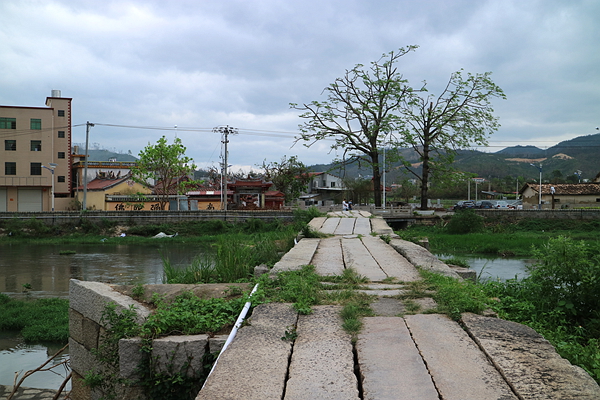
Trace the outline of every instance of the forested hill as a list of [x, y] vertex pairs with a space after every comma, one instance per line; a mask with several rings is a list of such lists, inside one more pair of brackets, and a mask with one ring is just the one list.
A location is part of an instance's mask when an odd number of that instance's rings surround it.
[[[526, 178], [538, 178], [539, 170], [531, 166], [542, 164], [543, 175], [547, 176], [558, 171], [565, 178], [572, 176], [577, 170], [582, 171], [582, 178], [593, 179], [600, 171], [600, 134], [593, 134], [564, 141], [546, 149], [541, 149], [534, 146], [519, 146], [509, 147], [494, 153], [490, 153], [473, 150], [463, 150], [458, 152], [454, 165], [458, 170], [475, 174], [484, 178], [502, 178], [508, 176], [520, 176]], [[310, 167], [314, 171], [328, 171], [335, 175], [353, 178], [361, 176], [370, 178], [371, 172], [367, 166], [360, 167], [356, 164], [350, 165], [345, 168], [335, 167], [330, 164], [318, 164]], [[402, 168], [397, 164], [388, 170], [389, 182], [411, 176], [404, 173]], [[403, 150], [405, 158], [414, 163], [415, 171], [420, 172], [416, 153], [409, 150]]]

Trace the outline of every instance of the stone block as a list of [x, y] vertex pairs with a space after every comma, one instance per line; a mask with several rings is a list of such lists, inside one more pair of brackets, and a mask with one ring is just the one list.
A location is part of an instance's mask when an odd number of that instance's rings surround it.
[[69, 346], [70, 364], [71, 368], [82, 376], [85, 376], [87, 372], [92, 371], [98, 372], [101, 371], [101, 365], [95, 356], [81, 344], [77, 342], [70, 338], [69, 341]]
[[88, 318], [83, 317], [82, 322], [82, 343], [86, 349], [90, 350], [98, 348], [99, 341], [100, 325]]
[[254, 267], [254, 277], [258, 277], [264, 274], [269, 272], [269, 269], [267, 265], [265, 264], [261, 264], [259, 265]]
[[292, 345], [289, 341], [282, 340], [290, 326], [295, 326], [297, 317], [290, 304], [272, 303], [258, 306], [254, 309], [250, 324], [240, 328], [236, 337], [228, 348], [224, 351], [202, 390], [201, 390], [195, 400], [251, 400], [282, 399], [290, 354]]
[[75, 400], [90, 400], [92, 396], [90, 388], [84, 384], [83, 380], [83, 376], [74, 370], [72, 371], [71, 386], [71, 390], [69, 395], [70, 399]]
[[90, 282], [71, 279], [70, 284], [70, 294], [69, 292], [70, 307], [93, 321], [99, 324], [108, 303], [115, 303], [117, 306], [117, 310], [128, 309], [133, 306], [137, 314], [137, 322], [142, 323], [150, 314], [150, 310], [140, 303], [114, 290], [108, 285], [98, 282]]
[[83, 318], [84, 318], [82, 314], [76, 311], [69, 307], [69, 333], [71, 338], [80, 343], [83, 343]]
[[228, 335], [215, 335], [215, 336], [208, 339], [209, 346], [209, 350], [208, 351], [213, 354], [218, 353], [216, 354], [220, 353], [226, 341], [227, 341]]
[[529, 400], [550, 399], [571, 400], [569, 399], [585, 400], [600, 399], [600, 386], [581, 368], [573, 365], [559, 355], [551, 344], [533, 329], [524, 325], [509, 321], [466, 313], [461, 318], [467, 330], [492, 361], [520, 398]]
[[143, 359], [143, 355], [141, 351], [142, 342], [142, 338], [130, 338], [119, 340], [119, 361], [120, 375], [122, 378], [135, 380], [139, 379], [139, 373], [136, 371], [140, 365]]
[[204, 356], [208, 342], [208, 336], [204, 334], [202, 335], [194, 335], [172, 336], [156, 339], [153, 342], [152, 356], [156, 363], [157, 372], [172, 374], [183, 372], [184, 367], [187, 376], [192, 377], [202, 370], [202, 357]]
[[446, 276], [452, 277], [456, 279], [461, 279], [459, 275], [455, 272], [447, 265], [423, 247], [411, 242], [395, 238], [390, 241], [391, 246], [415, 266], [427, 270], [439, 273]]

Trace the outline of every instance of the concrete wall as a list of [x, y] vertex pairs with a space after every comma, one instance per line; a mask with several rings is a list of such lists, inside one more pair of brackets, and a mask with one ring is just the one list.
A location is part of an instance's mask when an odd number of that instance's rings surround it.
[[573, 210], [569, 209], [557, 209], [553, 210], [549, 209], [537, 210], [475, 210], [476, 214], [486, 217], [498, 217], [516, 220], [529, 218], [530, 219], [561, 219], [584, 220], [589, 220], [600, 219], [600, 209], [577, 209]]
[[[85, 400], [98, 399], [105, 395], [100, 388], [92, 390], [82, 382], [88, 372], [102, 373], [105, 369], [92, 352], [100, 346], [107, 328], [101, 318], [108, 303], [115, 303], [117, 312], [132, 307], [136, 312], [136, 321], [141, 324], [150, 314], [150, 310], [142, 304], [127, 296], [116, 291], [109, 285], [102, 283], [70, 280], [70, 294], [69, 327], [70, 331], [69, 348], [72, 372], [72, 389], [70, 398], [74, 400]], [[169, 373], [173, 371], [178, 372], [189, 361], [188, 375], [202, 370], [202, 357], [207, 351], [213, 353], [220, 351], [226, 339], [226, 335], [219, 335], [209, 338], [207, 334], [165, 337], [153, 340], [151, 357], [156, 360], [156, 372]], [[121, 378], [131, 380], [131, 386], [117, 386], [117, 399], [145, 399], [141, 387], [134, 384], [139, 377], [137, 371], [142, 359], [141, 346], [142, 342], [140, 338], [133, 338], [119, 340], [119, 363], [118, 372]]]
[[292, 211], [269, 210], [253, 211], [214, 211], [200, 210], [198, 211], [89, 211], [82, 213], [78, 211], [36, 212], [21, 213], [17, 212], [0, 212], [0, 222], [14, 218], [27, 219], [35, 218], [49, 225], [56, 225], [72, 223], [77, 224], [83, 218], [88, 219], [93, 222], [98, 222], [102, 220], [106, 220], [125, 225], [133, 223], [137, 225], [157, 224], [216, 219], [225, 220], [229, 222], [241, 222], [255, 218], [269, 221], [276, 219], [289, 220], [293, 219]]

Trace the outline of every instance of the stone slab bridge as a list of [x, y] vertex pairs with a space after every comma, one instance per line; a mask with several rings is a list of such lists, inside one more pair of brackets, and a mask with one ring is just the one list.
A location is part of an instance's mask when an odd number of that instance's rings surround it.
[[[362, 289], [373, 296], [372, 308], [377, 316], [363, 318], [363, 328], [355, 341], [343, 330], [339, 306], [315, 306], [311, 315], [298, 315], [289, 304], [265, 304], [255, 308], [248, 324], [240, 329], [236, 338], [222, 355], [215, 369], [198, 395], [196, 400], [261, 400], [370, 399], [374, 400], [403, 399], [419, 400], [600, 399], [600, 387], [586, 372], [560, 357], [549, 343], [533, 330], [523, 325], [486, 316], [463, 314], [460, 324], [443, 315], [431, 313], [406, 315], [403, 303], [392, 296], [402, 294], [404, 286], [386, 283], [392, 276], [402, 283], [420, 279], [416, 266], [458, 278], [455, 272], [422, 247], [396, 238], [382, 218], [373, 218], [365, 212], [337, 212], [310, 222], [312, 229], [334, 235], [323, 239], [303, 239], [276, 264], [272, 272], [299, 269], [302, 265], [313, 264], [320, 275], [338, 275], [346, 268], [352, 268], [372, 281]], [[422, 311], [436, 307], [432, 299], [423, 299], [420, 304]], [[298, 336], [292, 341], [281, 340], [292, 327]], [[391, 235], [389, 245], [378, 235]]]

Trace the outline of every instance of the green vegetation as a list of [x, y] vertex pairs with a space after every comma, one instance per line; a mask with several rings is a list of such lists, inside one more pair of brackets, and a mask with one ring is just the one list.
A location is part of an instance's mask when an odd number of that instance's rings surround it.
[[68, 300], [55, 298], [31, 300], [15, 300], [4, 294], [0, 294], [0, 331], [19, 331], [25, 341], [33, 343], [44, 341], [53, 341], [62, 343], [66, 343], [69, 337], [68, 318]]
[[521, 280], [512, 280], [505, 282], [489, 282], [482, 287], [486, 295], [497, 297], [499, 301], [492, 304], [492, 308], [499, 313], [500, 317], [529, 325], [551, 342], [562, 356], [585, 369], [596, 381], [600, 381], [600, 299], [598, 295], [600, 288], [600, 258], [595, 250], [583, 242], [564, 237], [558, 237], [549, 240], [547, 244], [535, 250], [534, 255], [541, 262], [531, 268], [529, 276]]
[[[102, 388], [107, 399], [116, 399], [118, 385], [138, 384], [142, 386], [149, 399], [193, 399], [206, 378], [216, 355], [204, 355], [202, 371], [189, 371], [189, 362], [176, 368], [171, 364], [169, 373], [159, 373], [154, 366], [155, 361], [150, 355], [152, 351], [152, 339], [173, 334], [183, 334], [187, 335], [205, 333], [211, 334], [225, 332], [232, 326], [249, 297], [248, 293], [231, 298], [201, 299], [190, 293], [183, 293], [169, 303], [155, 294], [152, 299], [156, 309], [141, 326], [135, 323], [135, 311], [131, 309], [116, 311], [116, 304], [107, 304], [101, 322], [109, 328], [104, 332], [100, 346], [93, 351], [104, 367], [102, 372], [90, 370], [83, 380], [90, 388]], [[341, 289], [365, 280], [352, 271], [338, 277], [329, 277], [333, 284], [325, 286], [321, 282], [321, 277], [314, 272], [314, 267], [309, 265], [297, 271], [280, 272], [273, 280], [263, 274], [258, 280], [259, 288], [252, 298], [252, 306], [268, 302], [280, 302], [293, 303], [294, 308], [303, 314], [311, 314], [313, 305], [324, 304], [338, 304], [343, 306], [342, 313], [344, 329], [354, 335], [361, 329], [360, 317], [371, 314], [368, 296], [348, 289]], [[138, 368], [142, 375], [138, 382], [127, 381], [120, 377], [117, 369], [119, 360], [118, 343], [121, 338], [142, 337], [143, 362]], [[281, 340], [295, 340], [297, 335], [295, 326], [289, 326]]]
[[[600, 251], [600, 221], [549, 220], [541, 219], [531, 219], [515, 221], [494, 219], [490, 218], [483, 219], [483, 227], [479, 228], [479, 222], [471, 216], [475, 213], [466, 210], [456, 214], [447, 223], [443, 221], [435, 226], [412, 226], [406, 230], [397, 232], [403, 239], [415, 242], [424, 237], [428, 237], [432, 253], [440, 254], [451, 254], [456, 255], [473, 253], [488, 254], [504, 256], [522, 256], [529, 257], [533, 256], [533, 249], [542, 247], [552, 238], [567, 235], [576, 240], [583, 240], [593, 249]], [[457, 231], [466, 231], [471, 233], [460, 233], [449, 228], [456, 217], [460, 221], [454, 225], [461, 228]]]

